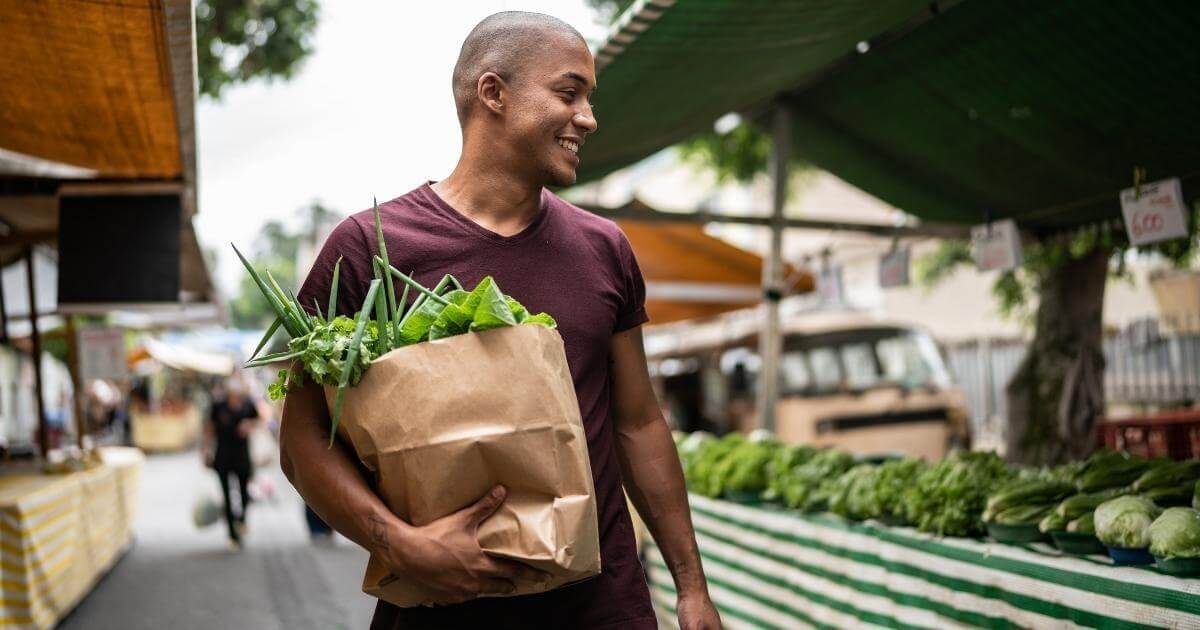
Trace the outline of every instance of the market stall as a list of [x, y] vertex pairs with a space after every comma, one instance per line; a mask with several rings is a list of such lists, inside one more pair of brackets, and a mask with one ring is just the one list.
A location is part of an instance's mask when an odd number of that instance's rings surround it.
[[[764, 506], [749, 506], [692, 494], [689, 498], [710, 590], [727, 627], [892, 627], [913, 628], [988, 627], [992, 628], [1082, 626], [1117, 628], [1166, 627], [1200, 627], [1200, 580], [1171, 577], [1149, 567], [1115, 567], [1107, 556], [1067, 556], [1045, 544], [1011, 545], [964, 538], [940, 538], [905, 527], [888, 527], [873, 521], [854, 523], [826, 513], [810, 515]], [[651, 593], [661, 619], [673, 628], [675, 595], [670, 574], [657, 548], [651, 542], [646, 550]]]
[[3, 591], [0, 600], [0, 626], [7, 628], [51, 628], [79, 602], [116, 562], [132, 540], [134, 516], [137, 506], [143, 457], [137, 449], [110, 447], [101, 450], [102, 463], [90, 468], [64, 474], [44, 474], [36, 472], [15, 472], [0, 476], [0, 565]]
[[202, 415], [209, 405], [209, 391], [217, 379], [232, 374], [235, 361], [228, 355], [163, 342], [147, 336], [141, 346], [127, 357], [132, 369], [142, 380], [131, 406], [133, 444], [148, 452], [175, 452], [193, 445], [199, 437], [202, 425]]

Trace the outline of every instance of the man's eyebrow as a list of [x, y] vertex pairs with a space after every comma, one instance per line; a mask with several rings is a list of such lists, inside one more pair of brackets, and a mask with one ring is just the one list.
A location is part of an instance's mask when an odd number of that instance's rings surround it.
[[[574, 80], [586, 86], [590, 85], [589, 81], [582, 75], [571, 71], [563, 73], [562, 78]], [[595, 92], [596, 86], [591, 86], [591, 91]]]

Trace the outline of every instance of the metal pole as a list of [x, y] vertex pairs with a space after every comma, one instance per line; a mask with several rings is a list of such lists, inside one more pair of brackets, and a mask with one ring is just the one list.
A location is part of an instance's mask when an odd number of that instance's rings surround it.
[[770, 171], [773, 187], [772, 211], [770, 226], [770, 247], [768, 255], [764, 261], [762, 282], [764, 294], [763, 311], [763, 323], [759, 337], [761, 364], [757, 403], [761, 427], [771, 431], [776, 430], [776, 407], [779, 396], [779, 371], [782, 341], [779, 308], [779, 303], [783, 295], [783, 268], [782, 245], [790, 154], [790, 113], [782, 103], [775, 103], [772, 117], [772, 147]]
[[40, 453], [43, 458], [47, 456], [49, 444], [43, 398], [43, 384], [41, 364], [41, 345], [36, 298], [33, 247], [26, 249], [25, 258], [30, 320], [31, 326], [32, 355], [35, 381], [35, 409], [37, 416], [37, 439]]

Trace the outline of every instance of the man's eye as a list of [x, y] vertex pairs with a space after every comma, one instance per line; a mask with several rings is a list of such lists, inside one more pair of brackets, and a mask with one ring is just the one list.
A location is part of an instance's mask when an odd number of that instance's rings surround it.
[[576, 96], [577, 92], [574, 90], [561, 90], [560, 93], [566, 96], [570, 99], [572, 99]]

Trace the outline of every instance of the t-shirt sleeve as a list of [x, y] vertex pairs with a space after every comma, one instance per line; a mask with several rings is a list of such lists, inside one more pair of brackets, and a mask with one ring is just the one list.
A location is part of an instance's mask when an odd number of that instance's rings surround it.
[[622, 232], [619, 236], [620, 282], [622, 289], [622, 303], [617, 316], [614, 333], [625, 331], [645, 323], [649, 320], [645, 307], [646, 291], [644, 280], [635, 256], [626, 236]]
[[297, 298], [303, 307], [311, 313], [315, 313], [318, 305], [322, 315], [326, 314], [335, 266], [341, 257], [335, 314], [351, 316], [361, 309], [365, 291], [362, 279], [371, 277], [370, 264], [372, 253], [367, 243], [361, 227], [353, 220], [348, 218], [339, 223], [324, 243], [298, 293]]

